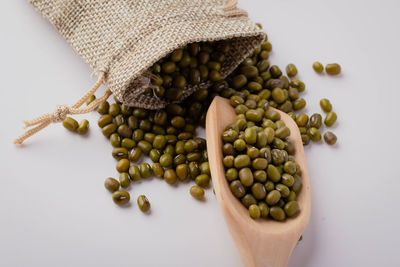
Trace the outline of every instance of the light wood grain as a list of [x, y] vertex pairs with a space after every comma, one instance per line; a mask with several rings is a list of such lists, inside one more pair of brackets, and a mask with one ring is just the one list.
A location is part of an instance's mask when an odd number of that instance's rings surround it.
[[224, 167], [222, 161], [223, 156], [222, 151], [222, 144], [221, 134], [226, 126], [234, 121], [236, 115], [234, 110], [227, 99], [219, 97], [215, 97], [208, 111], [206, 121], [206, 133], [208, 154], [213, 184], [218, 202], [229, 230], [245, 265], [249, 267], [259, 267], [263, 266], [274, 267], [286, 266], [291, 253], [297, 243], [309, 220], [311, 207], [309, 178], [304, 151], [299, 131], [295, 122], [285, 113], [277, 110], [281, 114], [281, 118], [290, 129], [291, 135], [287, 138], [294, 144], [295, 150], [295, 160], [300, 166], [303, 174], [301, 174], [303, 186], [297, 197], [300, 208], [300, 212], [295, 218], [290, 218], [283, 222], [279, 222], [268, 219], [262, 219], [254, 220], [250, 218], [248, 211], [241, 203], [231, 192], [225, 177]]

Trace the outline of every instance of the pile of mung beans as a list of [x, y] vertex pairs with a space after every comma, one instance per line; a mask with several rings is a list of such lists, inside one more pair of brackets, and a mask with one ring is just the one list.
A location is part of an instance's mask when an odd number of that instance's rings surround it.
[[[153, 175], [162, 179], [171, 184], [188, 179], [193, 180], [195, 184], [190, 189], [190, 194], [195, 198], [200, 199], [204, 198], [204, 189], [209, 187], [210, 173], [205, 139], [196, 136], [196, 129], [204, 126], [207, 109], [215, 96], [220, 96], [229, 99], [237, 114], [237, 119], [223, 135], [226, 173], [232, 192], [247, 207], [252, 218], [268, 217], [279, 221], [295, 215], [300, 211], [295, 198], [301, 187], [300, 168], [294, 161], [292, 144], [285, 139], [291, 133], [271, 107], [277, 108], [291, 116], [298, 125], [304, 145], [322, 140], [320, 130], [323, 121], [328, 128], [338, 119], [329, 100], [323, 98], [320, 102], [322, 110], [327, 113], [324, 122], [321, 114], [317, 113], [310, 116], [300, 111], [306, 106], [306, 100], [300, 96], [306, 87], [302, 81], [296, 78], [298, 71], [294, 64], [288, 64], [286, 68], [286, 77], [278, 66], [270, 64], [268, 58], [273, 47], [266, 37], [264, 42], [256, 49], [226, 78], [222, 79], [220, 72], [226, 59], [225, 55], [230, 49], [230, 41], [194, 43], [173, 52], [160, 60], [148, 69], [147, 73], [151, 79], [151, 85], [145, 91], [147, 95], [173, 102], [162, 110], [150, 110], [128, 107], [115, 99], [115, 103], [104, 102], [100, 104], [97, 110], [101, 115], [98, 124], [104, 136], [108, 138], [113, 148], [111, 155], [117, 160], [116, 168], [119, 173], [119, 179], [107, 178], [104, 185], [112, 194], [113, 201], [120, 206], [130, 202], [130, 196], [126, 189], [137, 180], [145, 179]], [[182, 96], [186, 85], [199, 85], [201, 88], [180, 103], [173, 103]], [[136, 200], [140, 208], [144, 213], [150, 209], [150, 203], [146, 197], [142, 195]], [[338, 140], [334, 133], [329, 131], [324, 134], [324, 141], [332, 146]], [[340, 66], [336, 64], [327, 64], [326, 73], [333, 75], [340, 73]], [[323, 65], [317, 61], [313, 66], [316, 72], [323, 72]], [[141, 161], [143, 154], [152, 160], [152, 165]], [[201, 85], [211, 84], [207, 90]], [[73, 123], [75, 132], [77, 123]]]
[[302, 183], [300, 166], [295, 161], [293, 155], [295, 151], [292, 143], [285, 139], [290, 135], [290, 130], [280, 118], [280, 114], [271, 108], [265, 99], [256, 94], [245, 95], [238, 93], [230, 98], [231, 105], [235, 107], [246, 102], [250, 108], [244, 113], [237, 115], [235, 122], [227, 126], [227, 130], [223, 132], [222, 137], [224, 144], [222, 149], [224, 155], [223, 162], [226, 171], [225, 175], [232, 192], [249, 211], [250, 216], [254, 219], [270, 217], [275, 220], [282, 221], [287, 217], [295, 216], [299, 211], [299, 205], [296, 199], [296, 194], [300, 191]]
[[[210, 174], [205, 139], [195, 136], [197, 127], [199, 122], [197, 118], [203, 111], [200, 102], [206, 99], [208, 91], [204, 89], [198, 91], [180, 104], [171, 104], [161, 110], [147, 110], [140, 108], [132, 108], [118, 102], [111, 104], [104, 102], [98, 107], [98, 112], [102, 115], [98, 121], [98, 125], [102, 130], [103, 135], [109, 139], [113, 149], [111, 154], [117, 160], [116, 169], [119, 173], [119, 181], [113, 178], [108, 178], [104, 186], [113, 193], [113, 199], [116, 204], [126, 204], [129, 200], [128, 193], [118, 188], [127, 189], [132, 182], [148, 178], [153, 175], [163, 179], [169, 184], [174, 184], [179, 181], [183, 181], [190, 178], [197, 184], [190, 189], [191, 194], [198, 199], [204, 196], [203, 188], [207, 188], [210, 181]], [[138, 164], [144, 156], [150, 157], [152, 165], [145, 162]], [[140, 201], [146, 203], [149, 201]]]

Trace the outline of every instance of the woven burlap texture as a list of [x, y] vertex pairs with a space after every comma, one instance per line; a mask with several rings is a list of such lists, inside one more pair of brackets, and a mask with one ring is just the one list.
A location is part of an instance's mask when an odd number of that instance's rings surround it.
[[[235, 6], [237, 1], [227, 0], [29, 0], [40, 13], [51, 22], [83, 59], [96, 71], [105, 73], [105, 84], [120, 101], [128, 105], [150, 109], [156, 109], [164, 107], [168, 103], [164, 100], [142, 94], [151, 81], [143, 73], [158, 60], [176, 49], [192, 42], [209, 41], [232, 39], [232, 47], [221, 70], [221, 75], [225, 77], [254, 49], [264, 40], [264, 33], [248, 18], [246, 13]], [[203, 83], [197, 86], [186, 86], [182, 99], [199, 88], [208, 87], [208, 83]]]

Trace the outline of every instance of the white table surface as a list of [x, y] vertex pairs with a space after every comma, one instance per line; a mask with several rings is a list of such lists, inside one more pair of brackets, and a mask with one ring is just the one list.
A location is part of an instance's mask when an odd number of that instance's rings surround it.
[[[72, 134], [59, 125], [52, 125], [27, 141], [23, 148], [12, 145], [12, 140], [22, 132], [22, 121], [53, 110], [56, 104], [73, 104], [96, 80], [90, 77], [91, 70], [46, 20], [41, 17], [27, 1], [0, 1], [0, 97], [1, 101], [0, 160], [0, 266], [243, 266], [211, 190], [207, 190], [205, 203], [192, 199], [188, 192], [190, 184], [171, 186], [157, 179], [133, 184], [130, 191], [134, 199], [132, 207], [120, 208], [113, 204], [110, 195], [103, 187], [105, 177], [117, 175], [110, 147], [96, 125], [98, 115], [94, 113], [76, 117], [89, 119], [93, 125], [87, 138]], [[334, 148], [320, 143], [306, 147], [312, 189], [312, 215], [303, 239], [296, 247], [288, 266], [334, 267], [339, 266], [400, 266], [399, 239], [400, 214], [399, 113], [400, 88], [399, 84], [400, 40], [400, 0], [367, 1], [269, 0], [241, 0], [239, 5], [248, 11], [252, 19], [263, 24], [274, 47], [270, 62], [284, 67], [293, 61], [299, 69], [299, 77], [306, 82], [307, 112], [320, 112], [319, 99], [326, 97], [330, 99], [339, 118], [333, 130], [340, 139]], [[316, 59], [324, 63], [339, 62], [344, 73], [338, 78], [315, 74], [311, 66]], [[146, 216], [140, 212], [135, 202], [138, 194], [146, 194], [152, 203], [152, 213]]]

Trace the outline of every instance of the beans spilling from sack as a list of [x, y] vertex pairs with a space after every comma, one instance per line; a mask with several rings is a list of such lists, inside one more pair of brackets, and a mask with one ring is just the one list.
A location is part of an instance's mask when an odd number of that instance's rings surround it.
[[[126, 189], [134, 182], [154, 175], [171, 184], [191, 178], [195, 184], [190, 189], [190, 194], [195, 198], [200, 199], [204, 198], [204, 189], [210, 188], [210, 174], [205, 139], [196, 136], [196, 129], [204, 126], [207, 109], [215, 96], [228, 98], [238, 114], [238, 121], [247, 120], [244, 131], [256, 126], [256, 135], [266, 130], [272, 129], [277, 137], [265, 147], [256, 148], [269, 162], [269, 166], [262, 170], [263, 164], [259, 166], [255, 150], [252, 157], [247, 155], [250, 159], [250, 165], [236, 170], [238, 180], [233, 179], [235, 172], [227, 164], [227, 178], [230, 182], [235, 196], [240, 196], [242, 203], [248, 208], [252, 218], [269, 217], [278, 221], [294, 215], [300, 210], [295, 198], [301, 187], [300, 171], [291, 154], [291, 146], [279, 132], [286, 128], [281, 120], [262, 117], [261, 125], [251, 125], [257, 114], [249, 111], [262, 108], [275, 107], [289, 114], [297, 122], [304, 145], [321, 140], [322, 115], [315, 113], [310, 117], [301, 111], [306, 105], [306, 100], [300, 96], [306, 87], [302, 81], [295, 78], [298, 72], [295, 64], [290, 64], [286, 67], [287, 77], [277, 65], [270, 65], [268, 58], [273, 47], [266, 37], [264, 42], [256, 49], [226, 78], [222, 80], [220, 71], [226, 58], [224, 54], [231, 49], [229, 41], [221, 41], [210, 43], [194, 43], [174, 51], [153, 65], [148, 71], [151, 81], [147, 94], [173, 102], [181, 97], [187, 84], [197, 85], [213, 83], [208, 89], [202, 88], [197, 91], [180, 103], [171, 103], [164, 109], [156, 111], [129, 107], [116, 100], [111, 104], [105, 100], [97, 109], [101, 116], [98, 123], [104, 135], [109, 139], [113, 149], [111, 154], [117, 161], [116, 168], [119, 173], [119, 179], [107, 178], [104, 186], [113, 193], [114, 203], [121, 205], [129, 203], [130, 197]], [[327, 114], [324, 120], [325, 127], [331, 127], [337, 118], [328, 99], [322, 99], [320, 105]], [[245, 152], [236, 149], [244, 146], [241, 141], [233, 140], [232, 149], [246, 156], [248, 145], [245, 140]], [[325, 142], [331, 145], [335, 144], [337, 139], [334, 133], [327, 131], [324, 136]], [[150, 210], [150, 202], [140, 197], [140, 203], [145, 203], [144, 211]], [[241, 174], [245, 182], [244, 195], [239, 184]], [[144, 157], [150, 157], [152, 164], [141, 162]], [[276, 180], [264, 179], [264, 175], [269, 177], [268, 170]], [[225, 155], [231, 160], [233, 155]], [[250, 186], [251, 175], [254, 181]]]

